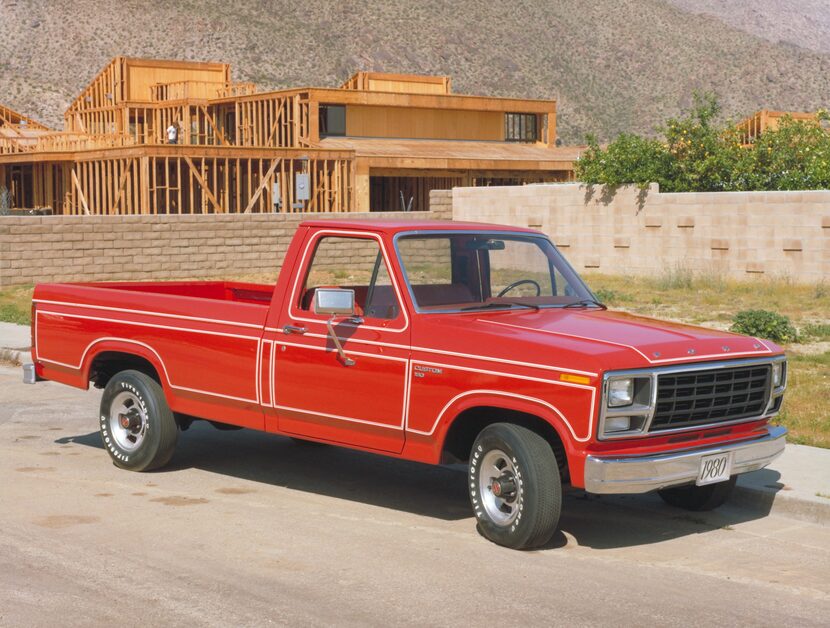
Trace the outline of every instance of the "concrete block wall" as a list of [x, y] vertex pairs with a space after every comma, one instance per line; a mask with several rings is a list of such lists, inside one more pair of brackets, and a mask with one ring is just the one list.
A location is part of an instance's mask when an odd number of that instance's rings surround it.
[[[230, 278], [256, 276], [271, 280], [276, 277], [288, 246], [299, 223], [309, 219], [346, 219], [423, 220], [437, 217], [433, 212], [410, 212], [406, 213], [296, 214], [270, 214], [119, 216], [49, 216], [0, 218], [0, 288], [41, 282], [64, 281], [161, 280], [205, 278]], [[443, 215], [449, 214], [451, 204], [446, 202]]]
[[452, 220], [453, 216], [453, 190], [430, 190], [430, 210], [435, 220]]
[[579, 272], [599, 272], [611, 274], [654, 275], [679, 269], [742, 279], [757, 277], [785, 278], [802, 283], [830, 282], [830, 191], [691, 193], [661, 193], [655, 184], [643, 193], [635, 187], [623, 187], [612, 194], [608, 190], [576, 184], [546, 184], [516, 187], [456, 188], [452, 191], [453, 219], [482, 221], [536, 228], [548, 234]]

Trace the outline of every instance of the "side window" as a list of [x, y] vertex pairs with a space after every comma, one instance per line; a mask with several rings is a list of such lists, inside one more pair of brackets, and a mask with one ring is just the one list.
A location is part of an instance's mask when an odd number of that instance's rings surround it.
[[316, 246], [297, 305], [300, 310], [311, 312], [315, 289], [322, 287], [334, 287], [355, 290], [356, 314], [368, 318], [391, 320], [397, 318], [400, 310], [388, 270], [377, 240], [366, 238], [333, 237], [328, 236], [320, 239]]

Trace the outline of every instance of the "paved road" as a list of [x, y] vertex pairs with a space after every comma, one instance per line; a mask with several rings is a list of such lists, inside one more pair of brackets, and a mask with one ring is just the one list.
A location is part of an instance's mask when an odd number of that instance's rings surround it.
[[588, 499], [578, 491], [567, 495], [561, 533], [543, 551], [517, 552], [496, 547], [477, 535], [467, 507], [463, 473], [328, 447], [301, 446], [282, 438], [245, 431], [224, 433], [202, 425], [182, 434], [171, 469], [142, 475], [115, 469], [101, 447], [95, 429], [99, 391], [82, 392], [45, 382], [34, 387], [19, 384], [19, 371], [0, 366], [0, 625], [304, 625], [455, 625], [479, 622], [491, 625], [769, 625], [825, 625], [830, 614], [830, 528], [774, 516], [760, 517], [728, 507], [717, 513], [693, 515], [668, 508], [653, 497]]

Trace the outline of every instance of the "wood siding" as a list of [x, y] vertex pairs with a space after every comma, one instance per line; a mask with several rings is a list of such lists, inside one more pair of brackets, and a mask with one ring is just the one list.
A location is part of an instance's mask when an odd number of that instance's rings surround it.
[[482, 140], [500, 141], [504, 139], [504, 114], [499, 112], [483, 112], [430, 109], [409, 109], [397, 107], [384, 107], [348, 105], [346, 113], [346, 135], [354, 137], [375, 137], [421, 139]]

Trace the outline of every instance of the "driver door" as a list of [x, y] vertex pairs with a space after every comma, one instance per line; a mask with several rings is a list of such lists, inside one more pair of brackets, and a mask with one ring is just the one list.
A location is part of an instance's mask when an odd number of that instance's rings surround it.
[[[312, 233], [306, 243], [297, 279], [280, 315], [278, 326], [283, 333], [275, 337], [276, 355], [273, 385], [278, 424], [280, 432], [389, 452], [401, 452], [404, 444], [404, 419], [409, 350], [409, 323], [395, 278], [390, 274], [387, 256], [381, 236], [369, 232], [358, 234], [325, 230]], [[315, 290], [323, 287], [355, 290], [355, 318], [335, 318], [333, 327], [349, 360], [342, 361], [327, 331], [328, 316], [314, 314], [312, 306]]]

